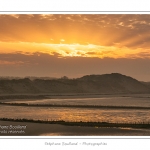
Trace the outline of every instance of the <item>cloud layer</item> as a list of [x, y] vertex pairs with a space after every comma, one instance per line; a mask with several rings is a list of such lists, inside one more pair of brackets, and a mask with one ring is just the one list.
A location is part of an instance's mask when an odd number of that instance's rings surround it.
[[0, 29], [1, 41], [15, 41], [30, 42], [55, 43], [59, 44], [62, 40], [68, 44], [71, 43], [77, 43], [82, 44], [87, 42], [93, 44], [97, 44], [105, 46], [112, 45], [115, 43], [119, 43], [123, 46], [131, 46], [131, 47], [139, 45], [149, 46], [148, 42], [150, 37], [149, 36], [150, 30], [149, 32], [150, 26], [150, 15], [125, 15], [127, 14], [119, 15], [105, 15], [101, 14], [93, 15], [95, 14], [86, 15], [82, 14], [82, 15], [62, 15], [54, 14], [56, 15], [49, 14], [51, 15], [41, 15], [0, 15], [1, 28]]
[[35, 53], [32, 55], [27, 55], [21, 54], [17, 53], [19, 54], [0, 54], [0, 69], [1, 71], [0, 76], [23, 76], [21, 77], [29, 76], [39, 76], [61, 77], [65, 75], [71, 78], [81, 77], [81, 76], [89, 74], [104, 74], [109, 73], [116, 72], [131, 76], [139, 80], [144, 81], [150, 81], [150, 68], [149, 63], [150, 65], [150, 59], [125, 59], [123, 58], [117, 59], [108, 58], [104, 59], [96, 58], [70, 57], [64, 58], [60, 58], [59, 59], [57, 55], [52, 55], [41, 53]]
[[150, 47], [150, 15], [110, 15], [97, 14], [97, 15], [92, 14], [88, 15], [80, 14], [72, 15], [60, 15], [54, 14], [45, 15], [47, 14], [35, 15], [11, 15], [0, 15], [0, 53], [5, 52], [11, 52], [22, 51], [23, 53], [27, 53], [42, 52], [51, 54], [55, 52], [62, 56], [71, 56], [96, 57], [103, 58], [107, 57], [116, 58], [127, 58], [125, 57], [134, 58], [149, 57]]
[[149, 70], [150, 58], [150, 15], [142, 15], [136, 14], [132, 15], [124, 14], [109, 15], [103, 14], [64, 14], [38, 14], [35, 15], [31, 14], [24, 15], [14, 14], [9, 15], [0, 15], [0, 67], [1, 71], [0, 76], [6, 75], [19, 76], [26, 76], [30, 75], [37, 76], [47, 76], [60, 77], [66, 75], [70, 77], [79, 77], [86, 74], [98, 74], [116, 72], [132, 76], [140, 80], [145, 80], [150, 81], [150, 74]]

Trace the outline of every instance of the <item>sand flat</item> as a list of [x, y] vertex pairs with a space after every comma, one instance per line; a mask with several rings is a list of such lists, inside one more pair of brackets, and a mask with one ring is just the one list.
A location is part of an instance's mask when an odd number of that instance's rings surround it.
[[[140, 129], [122, 128], [103, 128], [87, 127], [71, 126], [67, 126], [56, 124], [48, 124], [38, 123], [20, 122], [2, 121], [0, 121], [0, 136], [150, 136], [150, 130], [148, 129]], [[4, 126], [10, 126], [10, 125], [14, 126], [14, 128], [17, 126], [26, 126], [26, 129], [11, 129], [13, 131], [24, 131], [24, 134], [23, 132], [17, 133], [19, 132], [13, 133], [15, 132], [7, 133], [11, 130], [9, 129], [5, 130], [7, 132], [3, 133], [1, 132], [4, 131], [4, 129], [1, 128]]]

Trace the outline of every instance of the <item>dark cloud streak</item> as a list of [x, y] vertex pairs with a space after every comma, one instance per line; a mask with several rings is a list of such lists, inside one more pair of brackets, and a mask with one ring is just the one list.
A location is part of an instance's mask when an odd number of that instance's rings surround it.
[[144, 81], [150, 81], [150, 60], [148, 59], [116, 59], [104, 58], [106, 59], [90, 58], [75, 57], [71, 58], [58, 58], [58, 55], [50, 55], [42, 53], [37, 53], [31, 56], [29, 55], [19, 54], [1, 54], [0, 57], [0, 61], [8, 61], [8, 60], [12, 62], [15, 61], [20, 61], [25, 62], [21, 65], [17, 65], [19, 66], [12, 65], [14, 66], [0, 64], [0, 67], [1, 71], [0, 76], [43, 76], [56, 77], [60, 77], [65, 75], [72, 78], [80, 77], [84, 75], [91, 74], [102, 74], [116, 72], [131, 76], [139, 80]]

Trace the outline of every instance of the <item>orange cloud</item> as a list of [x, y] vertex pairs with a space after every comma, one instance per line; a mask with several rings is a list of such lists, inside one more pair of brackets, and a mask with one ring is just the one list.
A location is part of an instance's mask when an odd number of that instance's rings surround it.
[[[31, 55], [35, 53], [46, 53], [50, 55], [58, 54], [58, 57], [88, 57], [107, 58], [116, 58], [114, 59], [121, 58], [150, 58], [150, 49], [135, 48], [133, 49], [127, 47], [123, 47], [118, 43], [117, 43], [113, 46], [103, 46], [91, 44], [85, 44], [87, 45], [80, 44], [74, 43], [76, 44], [55, 44], [39, 43], [19, 42], [0, 42], [0, 53], [20, 53], [28, 55]], [[146, 53], [146, 55], [141, 55], [141, 53]]]
[[58, 54], [58, 57], [86, 57], [109, 58], [150, 58], [149, 53], [150, 49], [150, 45], [149, 41], [150, 37], [150, 15], [121, 15], [89, 14], [90, 15], [82, 14], [38, 14], [40, 15], [30, 14], [23, 15], [15, 14], [11, 14], [9, 15], [0, 15], [1, 28], [0, 29], [0, 53], [22, 53], [27, 55], [31, 55], [34, 53], [46, 53], [50, 55]]

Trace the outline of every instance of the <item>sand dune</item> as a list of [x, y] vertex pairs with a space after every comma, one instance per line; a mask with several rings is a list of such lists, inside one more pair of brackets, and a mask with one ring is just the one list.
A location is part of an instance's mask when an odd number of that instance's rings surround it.
[[130, 77], [117, 73], [111, 73], [113, 74], [95, 75], [90, 75], [84, 76], [80, 78], [74, 79], [47, 79], [49, 80], [40, 79], [30, 80], [29, 78], [19, 79], [15, 79], [9, 80], [11, 79], [6, 79], [0, 80], [0, 94], [21, 94], [19, 93], [26, 94], [36, 94], [45, 93], [49, 94], [52, 93], [56, 94], [67, 93], [91, 93], [108, 94], [135, 93], [150, 93], [150, 89], [149, 84], [144, 84], [144, 83]]

